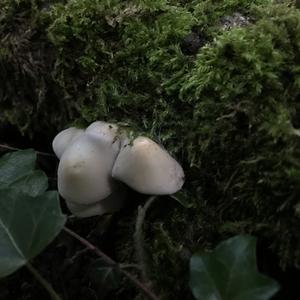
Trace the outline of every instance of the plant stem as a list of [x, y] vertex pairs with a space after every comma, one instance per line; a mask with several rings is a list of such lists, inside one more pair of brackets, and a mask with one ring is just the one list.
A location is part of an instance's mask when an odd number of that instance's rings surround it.
[[147, 211], [152, 204], [157, 198], [156, 196], [153, 196], [148, 199], [146, 203], [143, 207], [141, 206], [138, 207], [138, 212], [136, 222], [134, 237], [136, 252], [138, 261], [141, 266], [142, 272], [143, 280], [150, 283], [150, 281], [148, 278], [147, 273], [148, 275], [147, 268], [147, 259], [144, 244], [144, 239], [143, 226]]
[[[13, 151], [17, 151], [22, 150], [22, 149], [14, 147], [8, 145], [0, 144], [0, 148]], [[42, 156], [53, 157], [57, 157], [53, 154], [39, 151], [34, 150], [38, 155]]]
[[[88, 248], [101, 258], [106, 262], [113, 265], [118, 265], [117, 262], [116, 262], [104, 253], [102, 251], [87, 240], [82, 237], [68, 228], [64, 227], [64, 231], [76, 239], [82, 244]], [[124, 269], [120, 268], [120, 272], [124, 275], [141, 290], [147, 295], [149, 299], [154, 300], [159, 300], [158, 296], [157, 296], [150, 290], [149, 290], [147, 286], [141, 282], [135, 277]]]
[[44, 279], [38, 271], [29, 263], [26, 264], [27, 269], [31, 272], [36, 279], [47, 291], [53, 300], [62, 300], [58, 294], [55, 291], [46, 279]]
[[130, 268], [135, 269], [139, 271], [141, 270], [140, 266], [136, 264], [122, 264], [124, 263], [120, 264], [119, 265], [121, 269], [125, 269]]

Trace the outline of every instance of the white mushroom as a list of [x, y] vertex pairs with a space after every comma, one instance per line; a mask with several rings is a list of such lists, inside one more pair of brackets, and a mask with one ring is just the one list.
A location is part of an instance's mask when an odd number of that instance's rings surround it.
[[112, 171], [112, 177], [125, 183], [132, 188], [140, 193], [158, 195], [172, 194], [180, 190], [184, 182], [184, 173], [182, 168], [178, 162], [168, 154], [169, 153], [152, 140], [146, 137], [138, 137], [130, 144], [123, 146], [114, 164]]
[[100, 121], [95, 121], [85, 131], [72, 127], [60, 132], [53, 141], [53, 148], [60, 161], [58, 169], [58, 191], [66, 201], [67, 205], [73, 214], [79, 217], [85, 217], [102, 214], [120, 209], [124, 199], [124, 192], [118, 188], [122, 183], [117, 183], [114, 179], [121, 181], [140, 193], [158, 195], [172, 194], [180, 190], [184, 182], [184, 173], [179, 163], [164, 149], [147, 137], [138, 137], [131, 144], [125, 133], [121, 133], [116, 125]]
[[94, 203], [109, 196], [112, 191], [112, 185], [111, 170], [117, 154], [112, 149], [111, 144], [104, 140], [95, 136], [84, 133], [79, 137], [66, 149], [61, 158], [58, 169], [58, 191], [66, 201], [70, 201], [79, 204], [89, 204]]
[[101, 121], [96, 121], [87, 127], [85, 133], [94, 136], [94, 137], [99, 139], [104, 143], [111, 145], [112, 149], [116, 155], [119, 153], [120, 147], [120, 141], [118, 138], [118, 126], [114, 124], [108, 123]]
[[89, 204], [80, 204], [69, 201], [66, 201], [67, 206], [74, 215], [81, 218], [93, 216], [98, 215], [102, 215], [106, 213], [112, 213], [116, 211], [120, 210], [123, 205], [127, 192], [125, 188], [118, 185], [114, 185], [114, 189], [112, 194], [106, 198], [102, 200], [95, 203]]
[[70, 144], [78, 137], [84, 132], [84, 130], [73, 127], [71, 127], [69, 128], [64, 130], [57, 134], [54, 139], [52, 143], [52, 146], [53, 150], [58, 158], [60, 159], [63, 153]]

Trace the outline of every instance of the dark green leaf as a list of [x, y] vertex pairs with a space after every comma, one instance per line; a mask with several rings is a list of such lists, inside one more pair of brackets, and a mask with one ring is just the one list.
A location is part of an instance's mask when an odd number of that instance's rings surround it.
[[37, 197], [33, 197], [22, 193], [16, 189], [2, 189], [0, 192], [0, 278], [10, 274], [27, 263], [31, 259], [41, 252], [55, 237], [59, 233], [63, 227], [65, 222], [65, 216], [61, 214], [57, 192], [47, 192]]
[[170, 197], [182, 205], [183, 207], [188, 208], [194, 207], [193, 206], [193, 204], [188, 196], [184, 193], [180, 191], [173, 195], [170, 195]]
[[36, 153], [32, 150], [24, 150], [8, 153], [4, 155], [0, 158], [0, 186], [6, 186], [27, 175], [30, 171], [34, 170], [36, 161]]
[[47, 177], [43, 172], [39, 170], [35, 170], [35, 166], [36, 154], [33, 150], [22, 150], [6, 154], [0, 158], [0, 189], [7, 188], [19, 189], [23, 193], [33, 196], [39, 195], [46, 191], [48, 185], [48, 181]]
[[256, 266], [256, 238], [249, 236], [236, 236], [221, 243], [212, 253], [206, 254], [194, 254], [191, 259], [190, 264], [190, 284], [194, 297], [199, 300], [206, 300], [210, 299], [219, 300], [266, 300], [271, 298], [279, 289], [278, 284], [273, 280], [259, 273]]
[[25, 194], [27, 194], [34, 197], [42, 194], [47, 190], [48, 186], [48, 179], [46, 175], [40, 170], [34, 170], [29, 173], [23, 177], [13, 183], [9, 185], [9, 187], [20, 190]]
[[120, 270], [118, 265], [116, 264], [109, 264], [102, 259], [97, 259], [93, 265], [92, 264], [91, 273], [91, 278], [97, 287], [101, 290], [101, 294], [104, 295], [108, 292], [116, 289], [119, 287], [120, 279]]

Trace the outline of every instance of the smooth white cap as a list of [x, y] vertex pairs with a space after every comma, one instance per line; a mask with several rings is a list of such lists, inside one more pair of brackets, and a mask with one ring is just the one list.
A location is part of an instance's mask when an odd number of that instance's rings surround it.
[[147, 137], [138, 137], [130, 144], [123, 146], [114, 164], [112, 171], [112, 177], [125, 183], [133, 189], [144, 194], [161, 195], [172, 194], [180, 190], [184, 182], [184, 173], [182, 168], [180, 165], [169, 153], [156, 143]]
[[112, 149], [115, 153], [117, 155], [120, 149], [120, 141], [118, 137], [118, 127], [117, 125], [101, 121], [96, 121], [87, 127], [85, 133], [94, 136], [94, 137], [99, 139], [104, 143], [111, 145]]
[[112, 191], [112, 183], [111, 172], [116, 156], [116, 154], [112, 151], [111, 144], [106, 142], [91, 135], [85, 133], [80, 136], [66, 149], [61, 158], [58, 169], [58, 191], [66, 201], [70, 201], [79, 204], [89, 204], [94, 203], [109, 196]]
[[57, 134], [54, 139], [52, 143], [52, 146], [53, 150], [58, 158], [60, 159], [62, 155], [68, 146], [78, 137], [84, 132], [84, 130], [73, 127], [71, 127], [69, 128], [64, 130]]

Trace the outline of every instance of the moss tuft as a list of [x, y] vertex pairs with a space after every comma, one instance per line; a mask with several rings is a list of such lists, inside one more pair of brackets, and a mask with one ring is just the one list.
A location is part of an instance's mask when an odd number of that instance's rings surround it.
[[50, 76], [53, 63], [54, 63], [54, 51], [45, 34], [45, 30], [49, 24], [49, 19], [46, 13], [46, 7], [44, 1], [14, 0], [6, 0], [1, 2], [0, 15], [0, 104], [1, 113], [0, 118], [2, 123], [9, 123], [18, 127], [19, 131], [23, 134], [31, 136], [43, 133], [45, 129], [48, 133], [55, 132], [57, 126], [62, 126], [63, 115], [67, 115], [67, 103], [63, 103], [63, 93], [58, 89], [56, 84]]
[[[266, 8], [257, 8], [257, 16], [261, 17], [255, 24], [247, 28], [236, 28], [224, 33], [210, 46], [203, 48], [197, 59], [194, 69], [187, 75], [181, 93], [181, 98], [184, 103], [188, 103], [194, 107], [192, 124], [201, 124], [190, 141], [194, 149], [192, 158], [199, 170], [199, 177], [203, 179], [202, 184], [205, 198], [209, 199], [211, 208], [215, 208], [223, 222], [249, 222], [248, 230], [256, 230], [256, 225], [261, 224], [264, 229], [261, 234], [273, 240], [272, 246], [280, 252], [281, 262], [283, 266], [289, 263], [296, 265], [299, 263], [299, 258], [294, 249], [297, 249], [300, 237], [294, 228], [299, 221], [295, 213], [299, 195], [299, 177], [298, 169], [300, 165], [299, 138], [299, 88], [300, 14], [298, 10], [281, 5], [273, 5]], [[287, 237], [284, 233], [287, 229], [294, 233]], [[211, 182], [215, 184], [211, 190]]]

